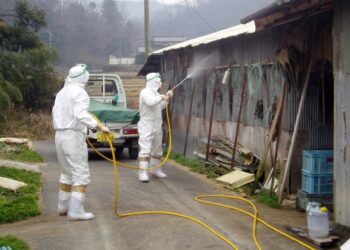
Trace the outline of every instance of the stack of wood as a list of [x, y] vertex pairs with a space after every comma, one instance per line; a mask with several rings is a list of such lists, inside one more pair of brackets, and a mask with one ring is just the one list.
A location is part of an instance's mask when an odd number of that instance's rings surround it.
[[137, 71], [122, 71], [118, 70], [116, 73], [118, 74], [122, 81], [126, 99], [127, 103], [127, 108], [130, 109], [139, 109], [139, 96], [142, 89], [146, 86], [145, 77], [137, 76]]
[[[222, 175], [227, 173], [235, 169], [239, 169], [244, 171], [253, 173], [256, 169], [259, 163], [258, 157], [249, 150], [242, 145], [238, 143], [237, 147], [237, 151], [235, 155], [234, 166], [231, 166], [232, 161], [233, 149], [234, 143], [230, 140], [224, 137], [220, 136], [216, 136], [211, 139], [209, 147], [208, 162], [214, 167], [217, 174]], [[206, 152], [194, 152], [195, 155], [200, 158], [206, 160]]]

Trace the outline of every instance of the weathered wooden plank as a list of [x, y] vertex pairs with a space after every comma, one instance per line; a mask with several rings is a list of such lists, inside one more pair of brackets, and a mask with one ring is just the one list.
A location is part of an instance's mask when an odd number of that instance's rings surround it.
[[283, 176], [280, 182], [279, 191], [279, 203], [281, 203], [283, 199], [285, 184], [289, 175], [290, 167], [295, 144], [299, 127], [300, 122], [305, 100], [309, 82], [311, 72], [314, 61], [314, 56], [315, 49], [314, 47], [312, 52], [311, 50], [311, 53], [308, 64], [305, 77], [304, 82], [302, 93], [299, 104], [298, 109], [296, 120], [294, 125], [294, 129], [292, 137], [291, 142], [290, 148], [288, 153], [285, 167]]
[[254, 179], [254, 174], [247, 173], [239, 170], [235, 170], [231, 172], [216, 179], [216, 181], [223, 184], [227, 187], [232, 189], [235, 188], [242, 186], [249, 183], [253, 182], [255, 178]]

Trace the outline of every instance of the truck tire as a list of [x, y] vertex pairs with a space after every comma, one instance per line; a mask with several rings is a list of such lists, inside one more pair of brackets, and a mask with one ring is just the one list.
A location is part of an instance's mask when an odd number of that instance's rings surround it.
[[132, 159], [137, 159], [139, 150], [138, 148], [131, 148], [130, 146], [129, 151], [129, 158]]
[[116, 149], [115, 147], [116, 158], [119, 159], [123, 157], [123, 152], [124, 148], [123, 147], [119, 148], [121, 147], [117, 147]]
[[90, 160], [94, 158], [94, 156], [95, 152], [93, 150], [89, 150], [88, 148], [88, 160]]

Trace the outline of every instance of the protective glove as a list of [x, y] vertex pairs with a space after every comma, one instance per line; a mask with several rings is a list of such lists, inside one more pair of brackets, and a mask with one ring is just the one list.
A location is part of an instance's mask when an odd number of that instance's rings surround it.
[[110, 133], [110, 130], [108, 129], [109, 128], [101, 124], [98, 124], [96, 127], [96, 129], [104, 133]]
[[160, 95], [161, 99], [166, 102], [169, 102], [170, 97], [166, 95]]
[[172, 90], [168, 90], [166, 94], [166, 96], [170, 97], [169, 98], [173, 97], [173, 95], [174, 95]]

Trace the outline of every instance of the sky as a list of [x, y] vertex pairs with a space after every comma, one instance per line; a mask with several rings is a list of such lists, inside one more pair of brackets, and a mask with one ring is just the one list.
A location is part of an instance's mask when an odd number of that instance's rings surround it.
[[[168, 5], [175, 4], [185, 4], [185, 0], [148, 0], [151, 1], [157, 1], [164, 4], [170, 4]], [[188, 3], [196, 5], [195, 4], [199, 1], [204, 1], [202, 0], [187, 0]], [[145, 0], [118, 0], [121, 2], [126, 2], [130, 1], [137, 2], [142, 2]], [[97, 2], [100, 1], [100, 2], [104, 0], [97, 0]]]
[[[183, 0], [159, 0], [157, 1], [165, 4], [185, 4], [185, 1]], [[195, 3], [198, 1], [196, 0], [186, 0], [190, 3], [196, 4]]]

